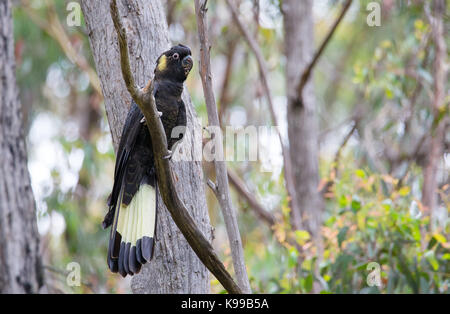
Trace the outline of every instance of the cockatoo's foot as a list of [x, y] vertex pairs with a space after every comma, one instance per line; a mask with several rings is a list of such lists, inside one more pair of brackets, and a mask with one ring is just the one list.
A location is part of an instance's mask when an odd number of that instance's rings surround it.
[[169, 149], [167, 155], [166, 155], [161, 158], [166, 159], [171, 159], [172, 155], [172, 151], [170, 150]]

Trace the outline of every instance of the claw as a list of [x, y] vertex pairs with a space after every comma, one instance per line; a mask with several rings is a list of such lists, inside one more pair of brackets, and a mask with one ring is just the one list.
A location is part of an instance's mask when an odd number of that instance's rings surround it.
[[170, 159], [172, 156], [172, 151], [170, 150], [168, 150], [168, 154], [162, 157], [162, 159]]

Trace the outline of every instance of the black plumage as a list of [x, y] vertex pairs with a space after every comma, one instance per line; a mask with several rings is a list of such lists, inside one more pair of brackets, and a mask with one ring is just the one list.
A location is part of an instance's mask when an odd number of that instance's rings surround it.
[[[151, 260], [154, 250], [154, 234], [156, 230], [157, 188], [157, 177], [151, 139], [144, 117], [137, 105], [133, 100], [123, 128], [116, 161], [113, 188], [108, 201], [109, 210], [102, 224], [105, 229], [112, 225], [107, 259], [108, 266], [112, 272], [118, 272], [123, 276], [137, 274], [140, 270], [142, 265]], [[169, 150], [183, 137], [183, 132], [176, 132], [178, 137], [172, 138], [172, 131], [176, 126], [186, 127], [186, 108], [181, 96], [183, 89], [183, 84], [193, 65], [190, 48], [182, 45], [178, 45], [165, 52], [158, 58], [155, 70], [153, 94], [154, 93], [157, 110], [162, 114], [161, 118], [167, 138]], [[147, 230], [153, 228], [152, 233]], [[148, 202], [153, 202], [149, 206]]]

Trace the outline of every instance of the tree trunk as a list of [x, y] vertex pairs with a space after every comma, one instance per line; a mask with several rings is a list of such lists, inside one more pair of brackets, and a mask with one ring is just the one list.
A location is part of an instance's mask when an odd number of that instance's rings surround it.
[[318, 189], [319, 178], [318, 165], [318, 128], [312, 79], [307, 84], [303, 91], [303, 101], [301, 102], [296, 90], [301, 76], [307, 65], [311, 60], [314, 52], [314, 38], [313, 34], [314, 28], [312, 6], [313, 0], [298, 1], [294, 0], [284, 0], [282, 7], [284, 17], [285, 39], [285, 54], [287, 59], [286, 68], [286, 77], [288, 104], [288, 130], [290, 154], [296, 189], [296, 197], [297, 207], [301, 212], [301, 220], [293, 214], [294, 225], [306, 228], [315, 238], [319, 232], [322, 203]]
[[424, 171], [424, 179], [422, 191], [422, 202], [427, 212], [434, 221], [434, 215], [438, 202], [438, 179], [437, 175], [439, 162], [442, 160], [445, 135], [446, 122], [449, 117], [446, 116], [439, 118], [440, 112], [445, 107], [445, 88], [447, 80], [446, 59], [447, 51], [444, 32], [444, 22], [443, 17], [446, 7], [446, 0], [435, 0], [433, 3], [433, 17], [430, 17], [432, 26], [432, 35], [435, 47], [434, 70], [434, 98], [430, 106], [436, 123], [433, 123], [431, 138], [431, 145]]
[[[210, 276], [206, 268], [197, 257], [173, 221], [159, 196], [159, 204], [157, 218], [157, 238], [153, 260], [144, 266], [140, 274], [133, 277], [131, 286], [134, 293], [208, 293], [210, 289]], [[118, 146], [122, 129], [131, 100], [122, 77], [116, 33], [110, 16], [109, 1], [95, 1], [83, 0], [81, 3], [87, 26], [91, 48], [104, 95], [106, 110], [115, 148]], [[120, 13], [128, 35], [131, 67], [137, 84], [144, 86], [153, 75], [157, 57], [169, 47], [168, 30], [163, 8], [159, 0], [139, 0], [127, 1], [121, 0], [118, 4]], [[200, 161], [178, 161], [173, 164], [176, 175], [177, 187], [180, 197], [191, 211], [190, 213], [206, 237], [211, 241], [211, 229], [204, 191], [203, 174]], [[201, 127], [196, 119], [196, 114], [186, 90], [183, 96], [187, 109], [188, 122], [187, 133], [200, 132]], [[196, 147], [191, 136], [186, 136], [180, 146], [181, 150], [193, 160]]]
[[36, 219], [34, 198], [27, 166], [27, 155], [21, 105], [19, 101], [15, 75], [15, 60], [13, 42], [13, 31], [11, 13], [11, 4], [8, 0], [0, 2], [0, 293], [38, 293], [43, 284], [43, 273], [39, 251], [39, 238]]

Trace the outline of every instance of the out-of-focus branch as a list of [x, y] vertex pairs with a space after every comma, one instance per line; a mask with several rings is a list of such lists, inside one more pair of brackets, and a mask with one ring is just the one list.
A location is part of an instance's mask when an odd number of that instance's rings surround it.
[[230, 90], [229, 90], [232, 71], [234, 59], [236, 51], [237, 44], [234, 38], [229, 41], [227, 47], [226, 60], [226, 65], [224, 77], [222, 84], [221, 92], [219, 100], [219, 120], [222, 127], [225, 122], [224, 118], [226, 110], [230, 101]]
[[242, 293], [242, 291], [227, 271], [215, 252], [212, 246], [197, 227], [185, 205], [179, 197], [176, 190], [169, 160], [162, 157], [168, 155], [167, 141], [164, 129], [158, 114], [153, 93], [153, 81], [150, 85], [148, 89], [140, 90], [135, 83], [130, 67], [126, 32], [120, 19], [116, 0], [111, 0], [111, 15], [118, 37], [121, 60], [122, 73], [128, 89], [134, 100], [141, 110], [145, 117], [152, 140], [152, 145], [158, 177], [158, 183], [160, 192], [163, 200], [174, 221], [187, 240], [191, 247], [203, 263], [216, 277], [226, 290], [230, 293]]
[[271, 227], [276, 223], [275, 217], [263, 207], [253, 194], [249, 192], [245, 184], [233, 170], [228, 169], [228, 177], [230, 182], [239, 194], [244, 198], [245, 198], [250, 206], [261, 220], [265, 222]]
[[[272, 96], [268, 81], [268, 68], [260, 47], [255, 38], [251, 34], [247, 27], [244, 25], [239, 16], [238, 10], [232, 0], [226, 0], [228, 6], [232, 14], [233, 18], [245, 40], [246, 40], [256, 59], [260, 73], [262, 83], [269, 107], [270, 115], [271, 113], [272, 122], [275, 126], [279, 126], [278, 120], [276, 115]], [[297, 202], [295, 201], [296, 195], [294, 186], [294, 182], [291, 161], [288, 150], [278, 129], [276, 128], [282, 150], [286, 187], [290, 200], [291, 212], [294, 214], [301, 212], [296, 207]], [[300, 216], [298, 219], [294, 219], [294, 221], [301, 221]], [[296, 229], [300, 229], [300, 226], [295, 226]]]
[[174, 0], [168, 0], [166, 6], [167, 4], [167, 23], [169, 27], [173, 24], [174, 18], [175, 13], [177, 4], [178, 1]]
[[[263, 208], [263, 207], [253, 194], [249, 191], [245, 184], [234, 171], [228, 168], [227, 170], [228, 178], [230, 183], [235, 189], [239, 195], [245, 199], [248, 203], [251, 209], [253, 209], [257, 216], [270, 227], [274, 226], [276, 222], [275, 217], [269, 212]], [[216, 184], [212, 180], [208, 179], [207, 184], [216, 197], [219, 198], [219, 193]]]
[[342, 10], [340, 14], [332, 26], [330, 30], [317, 51], [314, 55], [311, 61], [305, 69], [300, 79], [297, 89], [297, 94], [299, 97], [299, 106], [302, 102], [303, 96], [302, 96], [304, 88], [310, 77], [313, 69], [325, 49], [330, 41], [332, 37], [338, 26], [344, 17], [352, 3], [353, 0], [347, 0], [343, 6]]
[[356, 115], [351, 115], [335, 125], [328, 128], [320, 132], [319, 137], [319, 143], [323, 142], [330, 133], [334, 133], [335, 132], [344, 126], [345, 126], [352, 122], [356, 117]]
[[340, 146], [337, 151], [333, 160], [333, 167], [330, 173], [330, 178], [322, 188], [320, 188], [320, 193], [323, 194], [327, 193], [331, 188], [334, 184], [334, 181], [338, 174], [338, 167], [342, 152], [345, 147], [355, 131], [356, 131], [357, 127], [358, 120], [355, 120], [353, 126], [347, 134], [343, 140]]
[[195, 0], [195, 7], [200, 45], [200, 72], [206, 104], [209, 123], [210, 126], [217, 127], [218, 131], [214, 135], [219, 137], [216, 142], [220, 143], [216, 147], [216, 158], [214, 162], [216, 174], [216, 195], [222, 211], [229, 239], [234, 268], [237, 280], [241, 289], [246, 293], [251, 293], [250, 285], [245, 264], [242, 242], [238, 226], [236, 214], [231, 199], [229, 189], [226, 164], [223, 160], [223, 149], [222, 136], [212, 84], [212, 79], [210, 59], [210, 46], [208, 42], [206, 14], [206, 10], [207, 0]]
[[94, 69], [90, 66], [85, 57], [76, 51], [64, 29], [58, 18], [53, 2], [49, 1], [45, 2], [48, 6], [48, 20], [42, 19], [31, 7], [28, 0], [21, 0], [22, 7], [25, 12], [35, 24], [45, 31], [50, 36], [55, 39], [69, 60], [75, 64], [88, 75], [91, 86], [99, 95], [102, 95], [100, 81]]

